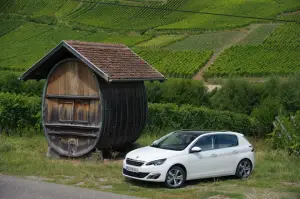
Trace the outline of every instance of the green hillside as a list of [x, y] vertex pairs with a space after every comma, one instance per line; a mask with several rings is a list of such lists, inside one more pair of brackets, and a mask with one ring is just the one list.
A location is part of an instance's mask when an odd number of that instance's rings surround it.
[[[111, 43], [123, 43], [134, 49], [143, 58], [167, 76], [191, 78], [212, 58], [210, 62], [214, 64], [204, 67], [205, 77], [234, 76], [253, 76], [288, 75], [300, 72], [299, 59], [300, 17], [299, 12], [300, 2], [296, 0], [275, 1], [271, 0], [250, 1], [240, 0], [205, 0], [201, 1], [197, 0], [93, 0], [86, 1], [74, 0], [1, 0], [0, 5], [0, 70], [16, 71], [22, 72], [33, 64], [62, 40], [66, 39]], [[273, 21], [263, 20], [258, 18], [272, 18], [280, 20], [292, 20], [296, 22]]]
[[239, 45], [232, 47], [224, 52], [216, 61], [212, 67], [206, 72], [206, 76], [263, 76], [276, 74], [277, 75], [281, 75], [300, 74], [300, 24], [286, 23], [278, 27], [271, 35], [266, 38], [262, 44], [254, 45]]

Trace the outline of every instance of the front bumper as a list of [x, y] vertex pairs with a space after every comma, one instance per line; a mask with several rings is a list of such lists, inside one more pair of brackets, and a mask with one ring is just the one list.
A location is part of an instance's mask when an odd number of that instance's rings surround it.
[[[159, 182], [163, 182], [165, 181], [167, 169], [165, 169], [163, 165], [157, 166], [146, 166], [144, 165], [140, 167], [136, 167], [131, 165], [127, 165], [124, 161], [123, 166], [123, 176], [133, 179], [145, 181]], [[138, 172], [134, 172], [126, 170], [126, 167], [132, 167], [138, 170]]]

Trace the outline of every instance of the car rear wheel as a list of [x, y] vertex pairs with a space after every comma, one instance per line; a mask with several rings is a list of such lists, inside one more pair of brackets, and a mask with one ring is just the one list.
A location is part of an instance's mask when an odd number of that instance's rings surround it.
[[252, 170], [252, 164], [250, 160], [248, 159], [244, 159], [240, 161], [237, 167], [235, 176], [239, 178], [246, 178], [251, 174]]
[[184, 185], [186, 178], [186, 174], [185, 170], [178, 166], [173, 166], [168, 170], [165, 181], [165, 185], [169, 188], [178, 188]]

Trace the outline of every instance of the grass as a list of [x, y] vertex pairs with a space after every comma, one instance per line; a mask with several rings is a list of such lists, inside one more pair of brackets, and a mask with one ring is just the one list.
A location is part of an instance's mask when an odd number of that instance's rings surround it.
[[281, 24], [278, 23], [272, 23], [268, 24], [257, 24], [260, 26], [254, 30], [250, 33], [242, 40], [238, 43], [241, 44], [262, 44], [265, 39]]
[[182, 40], [187, 36], [181, 35], [163, 35], [156, 37], [150, 40], [139, 44], [138, 47], [154, 47], [159, 48], [157, 47], [162, 47], [172, 44], [170, 43], [174, 43], [180, 40]]
[[243, 33], [238, 31], [229, 31], [227, 32], [218, 32], [206, 33], [198, 35], [193, 35], [183, 40], [173, 43], [165, 48], [175, 50], [191, 50], [198, 51], [209, 50], [213, 50], [224, 47], [225, 46], [231, 43], [233, 39]]
[[[45, 138], [41, 136], [33, 137], [11, 137], [1, 136], [0, 151], [0, 174], [21, 176], [41, 180], [76, 186], [117, 193], [149, 198], [191, 198], [195, 197], [200, 198], [218, 197], [223, 198], [244, 198], [249, 195], [253, 198], [291, 198], [297, 198], [300, 194], [300, 178], [300, 158], [289, 156], [283, 151], [271, 151], [263, 140], [251, 140], [255, 147], [256, 151], [256, 168], [253, 174], [246, 180], [240, 180], [229, 177], [198, 180], [189, 182], [185, 188], [174, 190], [168, 190], [159, 184], [153, 183], [138, 182], [124, 179], [121, 173], [122, 164], [122, 160], [107, 160], [103, 163], [87, 162], [83, 160], [63, 160], [47, 159], [45, 156], [47, 146]], [[137, 142], [142, 145], [148, 145], [158, 137], [144, 134]]]

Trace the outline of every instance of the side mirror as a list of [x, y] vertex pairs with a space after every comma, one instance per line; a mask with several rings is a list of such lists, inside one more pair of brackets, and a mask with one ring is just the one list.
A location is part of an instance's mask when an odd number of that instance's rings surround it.
[[193, 147], [190, 149], [190, 153], [194, 153], [201, 152], [201, 148], [199, 147]]

